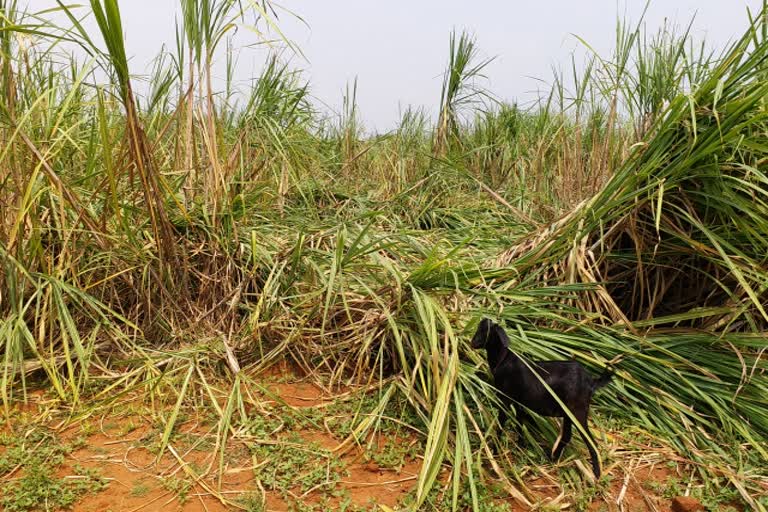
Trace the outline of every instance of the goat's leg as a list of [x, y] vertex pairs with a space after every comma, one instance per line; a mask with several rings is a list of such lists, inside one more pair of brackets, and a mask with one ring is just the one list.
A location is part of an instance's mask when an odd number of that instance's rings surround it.
[[[510, 407], [511, 401], [506, 398], [501, 398], [501, 406], [498, 413], [498, 420], [501, 433], [504, 431], [504, 426], [508, 417], [508, 412]], [[499, 445], [496, 443], [494, 443], [492, 449], [495, 454], [499, 454]]]
[[510, 400], [506, 398], [502, 398], [501, 402], [502, 402], [501, 408], [499, 409], [499, 413], [498, 418], [499, 424], [503, 431], [503, 429], [505, 424], [508, 417], [508, 412], [511, 404]]
[[527, 446], [527, 441], [525, 438], [523, 431], [523, 423], [530, 423], [530, 416], [526, 410], [522, 406], [518, 404], [516, 407], [516, 416], [517, 424], [516, 431], [518, 439], [518, 445], [522, 447]]
[[588, 414], [588, 410], [582, 411], [578, 411], [578, 414], [574, 414], [583, 428], [584, 433], [579, 432], [584, 440], [590, 454], [593, 473], [596, 480], [600, 480], [601, 472], [598, 460], [598, 456], [595, 448], [596, 444], [588, 426], [587, 418]]
[[572, 437], [572, 423], [571, 419], [567, 415], [563, 419], [561, 433], [555, 444], [552, 456], [552, 460], [558, 460], [567, 444], [569, 443]]

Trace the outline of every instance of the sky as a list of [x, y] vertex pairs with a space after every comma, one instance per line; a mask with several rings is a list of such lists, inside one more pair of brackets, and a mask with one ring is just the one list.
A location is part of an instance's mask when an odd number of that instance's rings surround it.
[[[278, 24], [285, 35], [302, 49], [304, 56], [291, 56], [291, 66], [301, 70], [308, 81], [315, 104], [321, 109], [332, 113], [340, 110], [345, 87], [357, 78], [357, 103], [364, 124], [368, 130], [385, 131], [395, 127], [402, 111], [408, 106], [421, 107], [433, 115], [438, 109], [443, 69], [447, 61], [449, 36], [452, 30], [465, 30], [474, 35], [483, 58], [495, 58], [485, 70], [487, 81], [482, 84], [501, 99], [525, 103], [534, 99], [537, 90], [548, 90], [553, 68], [568, 68], [573, 51], [582, 59], [584, 54], [582, 39], [601, 55], [609, 56], [613, 46], [617, 17], [625, 17], [633, 22], [639, 20], [646, 5], [646, 0], [476, 0], [472, 2], [455, 0], [282, 0], [279, 4], [287, 10], [280, 14]], [[692, 33], [696, 39], [705, 38], [712, 47], [720, 48], [742, 34], [748, 23], [747, 6], [756, 12], [763, 0], [652, 0], [644, 17], [648, 29], [660, 27], [666, 21], [685, 26], [695, 16]], [[132, 74], [148, 73], [150, 63], [163, 45], [175, 46], [174, 20], [180, 3], [176, 0], [120, 0], [127, 49]], [[235, 76], [242, 88], [259, 75], [266, 51], [252, 48], [261, 39], [245, 27], [238, 29], [234, 46], [240, 50]], [[54, 0], [27, 0], [30, 12], [57, 5]], [[217, 72], [223, 76], [224, 44], [218, 54]]]

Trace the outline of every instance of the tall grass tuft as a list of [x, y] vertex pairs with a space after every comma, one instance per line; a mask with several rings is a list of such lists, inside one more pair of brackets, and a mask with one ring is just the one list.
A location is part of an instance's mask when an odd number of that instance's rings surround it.
[[457, 36], [455, 31], [450, 35], [449, 54], [449, 60], [444, 74], [441, 95], [439, 116], [435, 135], [434, 152], [435, 156], [441, 156], [454, 145], [460, 144], [460, 117], [463, 110], [472, 108], [490, 98], [489, 94], [476, 82], [484, 77], [483, 70], [493, 59], [479, 60], [478, 50], [474, 38], [465, 32]]

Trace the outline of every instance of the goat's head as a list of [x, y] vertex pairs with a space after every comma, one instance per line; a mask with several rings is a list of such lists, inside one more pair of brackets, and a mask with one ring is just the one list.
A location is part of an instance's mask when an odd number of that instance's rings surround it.
[[480, 322], [476, 331], [471, 341], [471, 348], [478, 349], [486, 348], [489, 342], [499, 337], [499, 331], [501, 327], [488, 318], [483, 318]]

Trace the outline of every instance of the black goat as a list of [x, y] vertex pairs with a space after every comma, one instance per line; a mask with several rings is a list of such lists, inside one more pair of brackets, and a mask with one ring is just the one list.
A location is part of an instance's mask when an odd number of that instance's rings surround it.
[[[526, 361], [508, 349], [509, 339], [501, 326], [485, 318], [480, 323], [471, 343], [472, 347], [476, 349], [485, 348], [490, 369], [503, 406], [499, 413], [499, 422], [503, 428], [510, 404], [514, 402], [544, 416], [563, 418], [562, 430], [554, 449], [553, 457], [556, 461], [571, 438], [572, 432], [572, 421], [557, 401], [541, 382], [543, 380], [578, 421], [589, 438], [585, 439], [591, 458], [595, 478], [599, 479], [601, 474], [593, 438], [587, 424], [588, 412], [593, 392], [609, 383], [613, 373], [607, 372], [596, 380], [578, 361], [546, 361], [536, 362]], [[528, 413], [522, 408], [517, 406], [517, 418], [520, 426], [518, 431], [519, 439], [523, 440], [521, 427], [523, 422], [529, 420]], [[533, 368], [539, 377], [531, 369]]]

